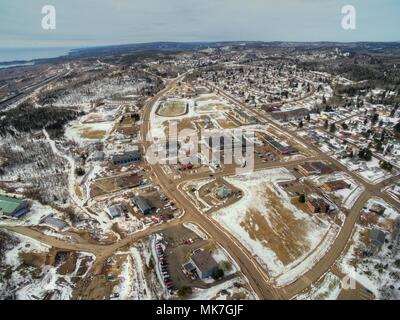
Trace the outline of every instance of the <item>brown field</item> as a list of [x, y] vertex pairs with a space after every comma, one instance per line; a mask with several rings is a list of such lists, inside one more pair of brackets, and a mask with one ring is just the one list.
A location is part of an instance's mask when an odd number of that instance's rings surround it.
[[218, 124], [224, 129], [229, 129], [238, 128], [238, 125], [237, 125], [233, 122], [227, 119], [225, 120], [217, 120]]
[[[207, 116], [199, 116], [201, 117], [197, 117], [184, 119], [177, 121], [177, 129], [179, 135], [179, 132], [185, 129], [188, 129], [195, 130], [204, 128], [203, 121], [211, 119]], [[164, 121], [166, 122], [163, 122], [165, 135], [168, 136], [169, 132], [168, 123], [168, 121]]]
[[131, 136], [137, 134], [137, 133], [139, 130], [139, 128], [135, 123], [132, 118], [128, 117], [124, 117], [124, 118], [121, 123], [119, 123], [116, 127], [116, 131], [122, 134]]
[[94, 140], [100, 140], [104, 138], [106, 133], [106, 131], [102, 130], [94, 130], [88, 129], [84, 129], [79, 131], [82, 138]]
[[82, 198], [82, 190], [80, 186], [78, 185], [76, 185], [75, 188], [75, 193], [78, 197]]
[[157, 114], [161, 116], [169, 117], [173, 117], [182, 115], [186, 113], [186, 106], [184, 102], [180, 101], [169, 101], [165, 103], [157, 110]]
[[125, 188], [133, 187], [138, 185], [141, 179], [135, 174], [126, 175], [125, 176], [105, 178], [99, 179], [93, 182], [90, 188], [90, 195], [94, 197], [106, 194], [115, 192]]
[[286, 265], [298, 258], [310, 249], [307, 244], [305, 227], [294, 218], [292, 212], [283, 206], [282, 202], [271, 189], [267, 188], [265, 192], [265, 197], [266, 201], [265, 206], [269, 208], [270, 212], [268, 217], [269, 223], [265, 217], [257, 210], [253, 209], [247, 211], [246, 219], [240, 224], [249, 234], [252, 239], [262, 242], [264, 246], [269, 248], [274, 251], [280, 261]]
[[112, 256], [115, 262], [111, 265], [104, 263], [101, 267], [100, 272], [93, 275], [90, 280], [86, 285], [82, 284], [83, 285], [77, 287], [73, 294], [73, 298], [76, 299], [79, 297], [81, 299], [96, 300], [100, 300], [109, 299], [112, 292], [114, 286], [118, 284], [118, 282], [124, 280], [119, 278], [122, 270], [122, 266], [125, 261], [129, 258], [125, 253], [120, 255], [114, 255]]
[[306, 203], [302, 203], [299, 201], [299, 197], [295, 197], [293, 198], [292, 198], [291, 202], [297, 209], [302, 210], [302, 211], [310, 214], [311, 216], [311, 213]]

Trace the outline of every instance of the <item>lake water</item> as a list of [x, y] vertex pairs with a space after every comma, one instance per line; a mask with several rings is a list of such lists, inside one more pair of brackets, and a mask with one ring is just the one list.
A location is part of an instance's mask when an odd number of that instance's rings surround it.
[[[0, 48], [0, 62], [20, 61], [23, 60], [28, 61], [36, 59], [45, 58], [53, 58], [63, 56], [68, 54], [73, 48]], [[5, 65], [0, 65], [0, 67], [5, 67]]]

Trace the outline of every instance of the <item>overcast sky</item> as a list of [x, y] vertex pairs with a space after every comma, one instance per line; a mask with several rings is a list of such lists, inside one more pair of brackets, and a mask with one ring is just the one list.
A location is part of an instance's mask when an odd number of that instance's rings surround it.
[[[11, 47], [55, 47], [59, 46], [74, 47], [159, 41], [216, 41], [229, 40], [302, 41], [400, 41], [400, 0], [213, 0], [37, 0], [0, 0], [0, 48]], [[341, 29], [342, 5], [352, 4], [357, 9], [357, 30], [348, 31]], [[41, 10], [45, 4], [52, 4], [56, 8], [57, 30], [46, 31], [41, 28], [42, 15]]]

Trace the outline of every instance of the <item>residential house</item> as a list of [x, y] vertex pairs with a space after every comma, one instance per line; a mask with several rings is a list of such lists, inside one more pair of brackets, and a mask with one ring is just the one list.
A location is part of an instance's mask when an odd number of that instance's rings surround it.
[[374, 228], [369, 231], [369, 248], [373, 255], [379, 253], [385, 241], [386, 235], [382, 230], [375, 228]]
[[313, 198], [309, 200], [306, 203], [308, 207], [312, 213], [328, 213], [330, 208], [330, 205], [327, 203], [321, 198]]
[[322, 185], [323, 189], [329, 192], [332, 192], [344, 189], [348, 189], [351, 188], [351, 184], [350, 184], [343, 180], [334, 180], [336, 181], [332, 181], [326, 182]]
[[374, 203], [369, 209], [369, 211], [375, 213], [379, 215], [383, 215], [386, 209], [384, 206], [378, 203]]

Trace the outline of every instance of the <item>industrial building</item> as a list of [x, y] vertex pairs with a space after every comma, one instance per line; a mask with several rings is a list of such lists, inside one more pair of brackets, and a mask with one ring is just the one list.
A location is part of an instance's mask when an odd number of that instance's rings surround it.
[[140, 153], [138, 152], [140, 151], [129, 151], [121, 154], [115, 155], [112, 158], [112, 163], [115, 165], [125, 165], [137, 162], [141, 160], [142, 158]]
[[0, 217], [4, 215], [5, 216], [16, 218], [20, 218], [21, 217], [30, 211], [27, 201], [23, 199], [14, 198], [1, 195], [0, 196]]

